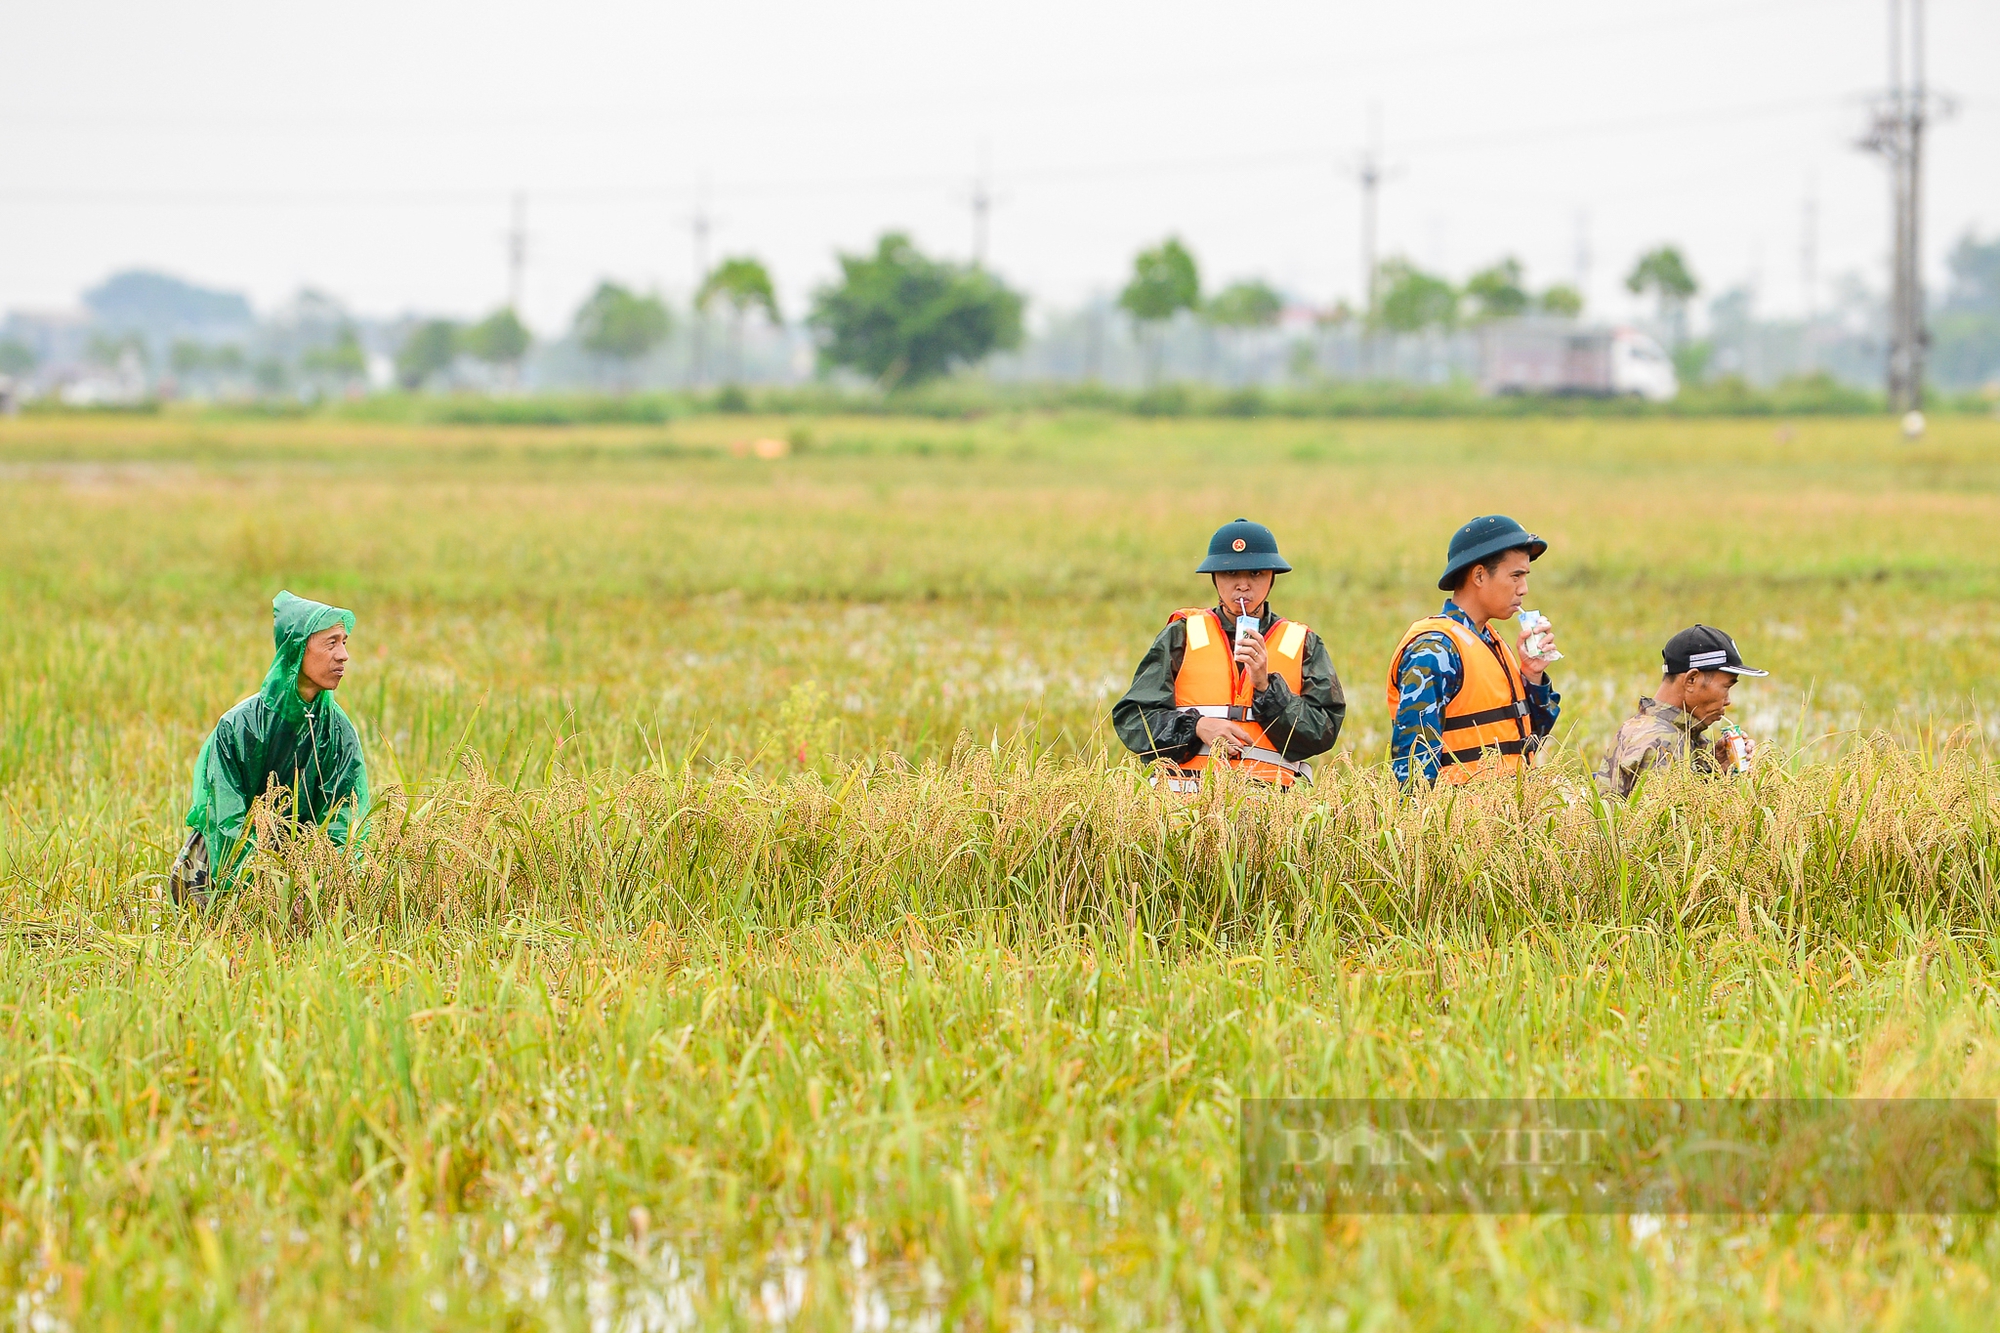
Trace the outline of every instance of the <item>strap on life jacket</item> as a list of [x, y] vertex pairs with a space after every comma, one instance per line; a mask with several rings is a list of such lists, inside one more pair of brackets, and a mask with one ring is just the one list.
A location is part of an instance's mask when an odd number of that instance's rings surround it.
[[1522, 698], [1511, 703], [1471, 713], [1448, 717], [1444, 730], [1449, 730], [1480, 726], [1510, 719], [1524, 719], [1530, 716], [1526, 700]]
[[[1289, 760], [1277, 751], [1257, 746], [1244, 746], [1237, 752], [1236, 759], [1245, 763], [1259, 763], [1281, 768], [1310, 783], [1314, 778], [1314, 771], [1309, 762]], [[1206, 756], [1211, 754], [1211, 746], [1204, 741], [1197, 750], [1198, 755]]]

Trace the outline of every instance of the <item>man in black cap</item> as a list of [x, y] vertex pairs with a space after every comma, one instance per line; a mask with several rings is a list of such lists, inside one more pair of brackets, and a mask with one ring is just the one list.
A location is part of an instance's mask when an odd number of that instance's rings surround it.
[[1453, 534], [1438, 589], [1451, 593], [1437, 614], [1416, 621], [1407, 629], [1390, 662], [1385, 699], [1392, 717], [1390, 749], [1392, 769], [1399, 783], [1463, 783], [1490, 776], [1513, 774], [1530, 765], [1540, 741], [1553, 731], [1561, 699], [1546, 679], [1546, 668], [1556, 657], [1552, 628], [1524, 629], [1511, 646], [1489, 626], [1493, 620], [1512, 620], [1522, 608], [1531, 563], [1547, 550], [1547, 543], [1504, 515], [1488, 515], [1470, 521]]
[[1274, 535], [1263, 525], [1241, 518], [1218, 529], [1197, 572], [1211, 575], [1218, 601], [1214, 608], [1184, 608], [1174, 613], [1138, 666], [1130, 689], [1112, 708], [1112, 722], [1121, 742], [1140, 757], [1165, 764], [1169, 789], [1184, 792], [1198, 791], [1200, 771], [1218, 762], [1252, 778], [1286, 787], [1313, 775], [1307, 760], [1334, 747], [1345, 715], [1344, 694], [1321, 638], [1300, 622], [1282, 619], [1267, 601], [1275, 576], [1292, 568], [1279, 554]]
[[[1723, 716], [1730, 703], [1731, 690], [1740, 676], [1765, 677], [1768, 672], [1745, 666], [1732, 638], [1714, 627], [1699, 624], [1675, 634], [1663, 648], [1664, 677], [1655, 697], [1641, 697], [1636, 714], [1624, 722], [1594, 779], [1605, 797], [1629, 798], [1645, 771], [1658, 764], [1685, 761], [1699, 774], [1736, 771], [1738, 755], [1746, 768], [1755, 751], [1755, 742], [1745, 735], [1725, 736], [1709, 742], [1705, 730]], [[1729, 750], [1732, 739], [1741, 748], [1736, 755]]]

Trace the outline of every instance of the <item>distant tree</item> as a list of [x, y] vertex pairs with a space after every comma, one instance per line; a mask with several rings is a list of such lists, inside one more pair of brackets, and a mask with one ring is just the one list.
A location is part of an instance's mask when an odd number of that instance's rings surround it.
[[515, 368], [523, 360], [532, 344], [532, 336], [511, 307], [503, 307], [462, 332], [458, 339], [459, 349], [478, 360], [497, 367]]
[[1531, 299], [1525, 287], [1523, 267], [1516, 258], [1507, 257], [1472, 276], [1466, 283], [1464, 295], [1473, 308], [1469, 314], [1473, 322], [1478, 323], [1521, 316], [1529, 310]]
[[175, 374], [183, 377], [197, 374], [208, 367], [208, 351], [204, 345], [191, 339], [176, 339], [169, 350], [169, 365]]
[[1969, 230], [1954, 246], [1947, 259], [1950, 277], [1942, 305], [1947, 310], [1974, 312], [2000, 316], [2000, 234], [1983, 242]]
[[1385, 261], [1378, 271], [1379, 309], [1371, 315], [1370, 323], [1396, 333], [1414, 333], [1433, 326], [1448, 329], [1456, 325], [1460, 294], [1447, 280], [1420, 270], [1406, 260], [1398, 258]]
[[994, 351], [1020, 345], [1024, 298], [983, 269], [930, 259], [919, 252], [905, 234], [888, 233], [880, 237], [873, 255], [838, 255], [841, 279], [816, 291], [808, 321], [824, 338], [819, 357], [823, 366], [846, 366], [869, 375], [884, 387], [918, 383], [947, 374], [957, 366], [976, 363]]
[[431, 320], [420, 323], [406, 336], [395, 357], [395, 370], [398, 383], [407, 390], [420, 390], [433, 376], [448, 371], [460, 348], [460, 332], [458, 326], [448, 320]]
[[572, 326], [580, 344], [591, 354], [620, 363], [628, 369], [665, 339], [671, 330], [671, 317], [657, 295], [638, 295], [615, 283], [604, 280], [576, 312]]
[[1555, 284], [1544, 291], [1538, 302], [1541, 309], [1548, 314], [1565, 318], [1576, 318], [1581, 314], [1584, 303], [1581, 293], [1573, 286], [1566, 284]]
[[129, 358], [144, 366], [151, 360], [145, 342], [139, 335], [131, 333], [117, 334], [98, 332], [90, 335], [85, 348], [85, 359], [94, 364], [108, 368], [117, 367]]
[[331, 343], [309, 349], [300, 358], [300, 368], [309, 374], [325, 376], [341, 381], [359, 380], [365, 376], [367, 367], [366, 355], [360, 344], [357, 332], [352, 325], [341, 325]]
[[696, 296], [695, 306], [706, 313], [717, 301], [730, 307], [732, 322], [733, 381], [741, 381], [744, 371], [743, 338], [746, 318], [751, 310], [762, 310], [771, 324], [778, 325], [781, 321], [772, 281], [763, 264], [751, 256], [724, 259], [705, 279]]
[[1277, 323], [1283, 307], [1282, 297], [1267, 284], [1258, 279], [1231, 284], [1206, 303], [1202, 310], [1204, 318], [1221, 327], [1236, 329], [1270, 328]]
[[19, 340], [9, 338], [0, 340], [0, 374], [15, 376], [25, 375], [37, 366], [37, 358], [32, 348]]
[[1750, 331], [1755, 321], [1755, 290], [1747, 285], [1737, 285], [1726, 290], [1709, 301], [1708, 309], [1711, 328], [1725, 337], [1741, 338]]
[[1670, 327], [1676, 346], [1685, 341], [1685, 315], [1687, 303], [1699, 290], [1698, 283], [1678, 249], [1670, 245], [1662, 245], [1640, 257], [1625, 281], [1626, 288], [1636, 296], [1649, 291], [1655, 292], [1660, 318]]
[[1714, 343], [1707, 339], [1683, 342], [1676, 347], [1671, 354], [1677, 377], [1683, 384], [1699, 384], [1706, 379], [1716, 351]]
[[267, 394], [276, 394], [286, 388], [290, 380], [290, 374], [285, 364], [275, 357], [265, 357], [256, 363], [252, 372], [254, 380], [259, 390]]
[[1158, 380], [1161, 354], [1160, 329], [1182, 310], [1196, 310], [1201, 304], [1199, 272], [1194, 258], [1177, 237], [1169, 237], [1156, 247], [1140, 252], [1134, 259], [1133, 274], [1118, 298], [1118, 305], [1132, 317], [1147, 351], [1147, 379], [1150, 384]]
[[1356, 312], [1346, 299], [1337, 299], [1332, 306], [1317, 311], [1314, 316], [1317, 345], [1302, 359], [1300, 346], [1294, 348], [1292, 370], [1294, 378], [1309, 379], [1320, 375], [1321, 358], [1335, 334], [1355, 321]]
[[244, 350], [232, 342], [217, 344], [198, 342], [192, 338], [174, 338], [174, 344], [166, 353], [166, 362], [180, 377], [195, 374], [235, 374], [244, 368]]
[[1261, 280], [1247, 280], [1231, 284], [1202, 306], [1201, 317], [1212, 326], [1229, 331], [1238, 341], [1238, 367], [1242, 367], [1245, 351], [1240, 342], [1253, 330], [1274, 328], [1282, 312], [1284, 302], [1278, 292]]
[[1292, 341], [1288, 349], [1287, 360], [1287, 371], [1290, 378], [1297, 381], [1309, 381], [1318, 377], [1320, 370], [1319, 350], [1313, 339], [1299, 338]]
[[1958, 387], [1982, 386], [2000, 380], [2000, 235], [1984, 242], [1968, 231], [1948, 255], [1950, 279], [1934, 319], [1931, 370], [1941, 383]]
[[245, 364], [242, 348], [232, 343], [212, 345], [191, 339], [177, 339], [169, 349], [168, 362], [175, 375], [184, 378], [206, 375], [239, 375]]

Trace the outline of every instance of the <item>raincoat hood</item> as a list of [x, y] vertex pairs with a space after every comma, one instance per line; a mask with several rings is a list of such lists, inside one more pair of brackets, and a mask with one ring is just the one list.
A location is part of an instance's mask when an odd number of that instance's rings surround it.
[[[352, 611], [297, 597], [288, 591], [280, 591], [272, 602], [274, 657], [259, 692], [266, 706], [286, 716], [296, 716], [304, 711], [303, 701], [298, 697], [297, 684], [308, 640], [315, 634], [339, 624], [352, 634], [356, 618]], [[332, 691], [321, 693], [320, 698], [333, 703]]]

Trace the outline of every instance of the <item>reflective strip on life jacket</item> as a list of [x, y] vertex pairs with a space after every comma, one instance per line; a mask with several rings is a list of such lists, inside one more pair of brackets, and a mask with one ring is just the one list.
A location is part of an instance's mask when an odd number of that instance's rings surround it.
[[[1186, 644], [1175, 685], [1175, 705], [1179, 709], [1238, 722], [1253, 738], [1243, 754], [1223, 761], [1227, 766], [1264, 781], [1288, 787], [1299, 777], [1302, 766], [1287, 760], [1254, 716], [1254, 692], [1247, 676], [1234, 661], [1234, 635], [1209, 608], [1183, 608], [1170, 618], [1185, 622]], [[1303, 656], [1308, 627], [1300, 622], [1279, 619], [1265, 637], [1268, 672], [1284, 679], [1295, 694], [1303, 694]], [[1184, 771], [1199, 771], [1215, 761], [1204, 744], [1198, 754], [1178, 766]]]
[[[1312, 766], [1304, 761], [1294, 761], [1286, 758], [1280, 752], [1257, 746], [1243, 746], [1236, 753], [1236, 759], [1248, 762], [1265, 764], [1284, 769], [1310, 783], [1314, 775]], [[1198, 756], [1209, 756], [1212, 752], [1210, 744], [1205, 742], [1198, 747]]]
[[1436, 630], [1449, 635], [1460, 658], [1462, 679], [1458, 694], [1445, 704], [1438, 779], [1458, 785], [1494, 773], [1515, 773], [1533, 764], [1537, 741], [1532, 732], [1524, 678], [1514, 652], [1499, 636], [1481, 637], [1451, 617], [1433, 616], [1412, 623], [1392, 656], [1385, 695], [1392, 719], [1400, 704], [1400, 675], [1405, 651], [1415, 636]]

